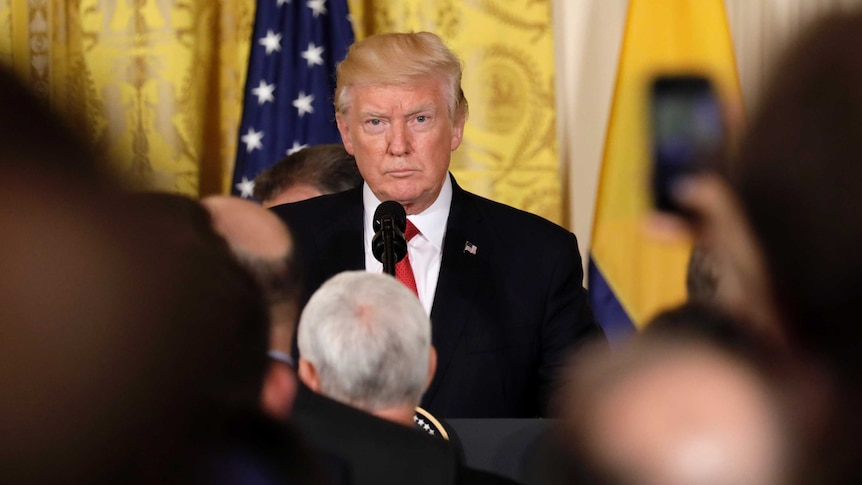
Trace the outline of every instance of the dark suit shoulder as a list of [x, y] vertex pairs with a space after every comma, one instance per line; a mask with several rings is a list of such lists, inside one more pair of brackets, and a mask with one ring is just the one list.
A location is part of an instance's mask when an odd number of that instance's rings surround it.
[[564, 239], [571, 238], [573, 234], [568, 230], [540, 216], [463, 190], [463, 203], [472, 206], [490, 227], [496, 228], [500, 231], [506, 233], [507, 237], [519, 238], [536, 237], [544, 239]]
[[503, 476], [490, 472], [463, 466], [459, 468], [458, 485], [521, 485], [520, 483]]
[[295, 425], [312, 444], [345, 460], [349, 466], [353, 485], [402, 485], [406, 483], [422, 485], [449, 485], [456, 480], [458, 457], [454, 448], [447, 442], [427, 436], [417, 430], [381, 419], [317, 394], [301, 385], [294, 406], [292, 420]]
[[533, 417], [543, 415], [557, 376], [570, 350], [599, 332], [588, 306], [586, 291], [583, 287], [583, 269], [576, 238], [573, 233], [539, 216], [465, 192], [453, 184], [453, 197], [444, 244], [442, 263], [432, 313], [432, 338], [438, 354], [437, 373], [422, 401], [422, 406], [434, 414], [448, 418], [467, 417]]
[[270, 209], [289, 225], [305, 226], [309, 224], [318, 225], [321, 219], [325, 220], [337, 216], [347, 208], [357, 204], [361, 207], [362, 201], [361, 186], [344, 192], [324, 195], [296, 202], [278, 205]]
[[303, 282], [302, 306], [309, 299], [312, 293], [330, 277], [342, 271], [364, 269], [362, 187], [358, 187], [344, 192], [316, 197], [304, 201], [276, 206], [271, 209], [287, 226], [293, 236], [295, 257], [299, 264]]

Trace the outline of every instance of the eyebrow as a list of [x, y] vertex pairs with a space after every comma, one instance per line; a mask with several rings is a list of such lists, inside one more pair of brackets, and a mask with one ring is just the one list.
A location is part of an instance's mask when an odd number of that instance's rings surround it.
[[360, 110], [359, 113], [360, 117], [368, 117], [383, 118], [387, 117], [386, 115], [381, 112], [379, 112], [375, 110]]
[[411, 117], [417, 114], [424, 112], [429, 112], [436, 113], [435, 106], [432, 104], [427, 104], [419, 106], [412, 110], [407, 113], [406, 117]]
[[[433, 103], [429, 103], [418, 106], [405, 114], [405, 117], [409, 118], [423, 112], [431, 112], [432, 114], [436, 114], [436, 110]], [[360, 117], [383, 118], [389, 118], [388, 115], [373, 109], [368, 109], [364, 110], [360, 110], [359, 113]]]

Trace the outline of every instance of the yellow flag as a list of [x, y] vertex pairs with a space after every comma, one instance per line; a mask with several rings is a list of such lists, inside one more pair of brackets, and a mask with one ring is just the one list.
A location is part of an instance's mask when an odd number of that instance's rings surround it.
[[651, 154], [647, 131], [649, 81], [658, 73], [699, 73], [710, 78], [725, 103], [740, 103], [740, 96], [730, 33], [722, 0], [631, 0], [618, 72], [602, 167], [590, 255], [589, 281], [592, 304], [597, 318], [613, 342], [646, 323], [655, 313], [685, 300], [685, 276], [691, 243], [656, 240], [644, 231], [645, 221], [651, 209], [648, 180], [650, 176]]

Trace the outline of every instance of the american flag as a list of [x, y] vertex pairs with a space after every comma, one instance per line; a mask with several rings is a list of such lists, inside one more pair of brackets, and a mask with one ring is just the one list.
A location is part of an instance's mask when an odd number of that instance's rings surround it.
[[464, 251], [473, 255], [476, 255], [478, 247], [472, 243], [468, 241], [465, 244]]
[[310, 145], [341, 142], [334, 119], [333, 97], [335, 86], [335, 66], [345, 57], [348, 46], [354, 42], [354, 36], [346, 0], [258, 0], [245, 91], [244, 105], [231, 192], [244, 198], [252, 197], [255, 176], [288, 154]]

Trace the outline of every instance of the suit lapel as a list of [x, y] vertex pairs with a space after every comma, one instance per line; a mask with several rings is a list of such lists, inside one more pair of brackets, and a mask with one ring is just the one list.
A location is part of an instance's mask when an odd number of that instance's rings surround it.
[[452, 177], [453, 189], [453, 197], [445, 237], [440, 271], [431, 314], [432, 326], [432, 339], [437, 351], [437, 369], [431, 384], [425, 394], [422, 402], [429, 402], [435, 395], [445, 374], [473, 311], [476, 292], [483, 283], [481, 270], [482, 253], [477, 249], [475, 255], [464, 248], [468, 242], [479, 248], [482, 244], [481, 216], [466, 192], [458, 186]]

